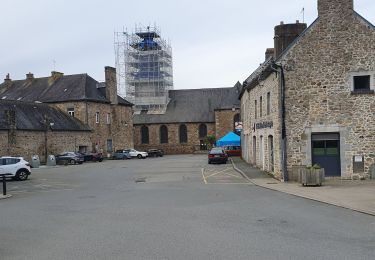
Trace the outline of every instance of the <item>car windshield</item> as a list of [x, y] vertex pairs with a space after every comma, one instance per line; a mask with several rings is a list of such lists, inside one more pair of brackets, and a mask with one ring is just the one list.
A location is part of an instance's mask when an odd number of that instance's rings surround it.
[[222, 149], [212, 149], [210, 152], [210, 154], [220, 154], [224, 153]]

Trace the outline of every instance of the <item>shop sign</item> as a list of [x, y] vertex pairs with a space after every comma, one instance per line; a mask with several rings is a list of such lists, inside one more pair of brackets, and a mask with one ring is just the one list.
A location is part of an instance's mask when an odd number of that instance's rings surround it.
[[258, 129], [273, 128], [273, 121], [264, 121], [266, 122], [254, 123], [253, 131], [254, 129], [254, 132], [257, 128]]

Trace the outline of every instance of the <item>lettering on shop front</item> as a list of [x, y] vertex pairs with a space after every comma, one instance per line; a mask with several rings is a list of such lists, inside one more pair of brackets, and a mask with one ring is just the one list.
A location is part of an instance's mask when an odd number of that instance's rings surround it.
[[273, 128], [273, 121], [264, 121], [266, 122], [262, 122], [254, 124], [253, 130], [256, 131], [254, 130], [258, 129]]

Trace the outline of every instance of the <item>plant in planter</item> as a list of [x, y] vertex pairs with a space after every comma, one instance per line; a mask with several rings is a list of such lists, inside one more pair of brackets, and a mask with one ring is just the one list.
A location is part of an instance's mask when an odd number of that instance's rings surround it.
[[304, 169], [300, 169], [299, 175], [299, 179], [301, 183], [303, 186], [312, 185], [317, 186], [321, 186], [324, 180], [325, 175], [324, 168], [322, 168], [317, 164], [312, 165], [314, 166], [308, 166]]

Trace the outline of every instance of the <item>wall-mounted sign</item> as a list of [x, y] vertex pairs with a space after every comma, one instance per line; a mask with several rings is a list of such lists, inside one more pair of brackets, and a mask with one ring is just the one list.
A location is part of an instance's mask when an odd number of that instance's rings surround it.
[[361, 156], [356, 155], [358, 156], [354, 156], [354, 162], [363, 162], [363, 157]]
[[254, 123], [253, 131], [254, 129], [254, 132], [257, 128], [258, 129], [273, 128], [273, 121], [264, 121], [266, 122]]
[[243, 123], [241, 122], [235, 122], [235, 130], [240, 132], [241, 130], [242, 132], [243, 127]]

